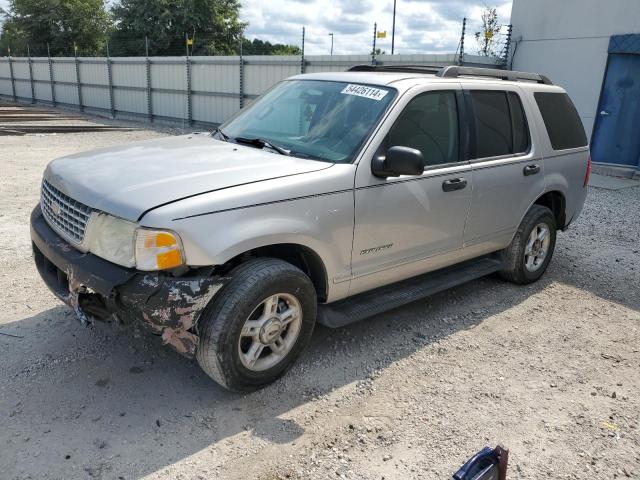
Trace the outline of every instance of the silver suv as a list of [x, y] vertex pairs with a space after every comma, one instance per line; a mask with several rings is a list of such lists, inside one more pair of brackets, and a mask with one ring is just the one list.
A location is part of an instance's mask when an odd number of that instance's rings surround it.
[[44, 174], [40, 204], [32, 212], [31, 231], [35, 261], [47, 286], [87, 324], [96, 319], [143, 323], [179, 352], [196, 359], [207, 374], [228, 389], [245, 391], [261, 387], [282, 375], [307, 344], [316, 322], [332, 327], [340, 327], [493, 272], [522, 285], [539, 279], [551, 260], [558, 229], [565, 229], [581, 213], [590, 169], [588, 142], [578, 115], [565, 91], [538, 74], [456, 67], [443, 68], [359, 66], [347, 72], [299, 75], [281, 82], [212, 133], [187, 135], [83, 153], [51, 161]]

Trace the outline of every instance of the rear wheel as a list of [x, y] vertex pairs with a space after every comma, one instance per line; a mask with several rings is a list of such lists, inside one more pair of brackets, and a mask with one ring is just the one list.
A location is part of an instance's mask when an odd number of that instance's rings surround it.
[[544, 273], [553, 255], [556, 239], [556, 226], [555, 217], [549, 208], [539, 205], [533, 205], [523, 219], [511, 243], [505, 251], [505, 269], [500, 272], [501, 276], [507, 280], [520, 284], [526, 284], [538, 280]]
[[197, 352], [197, 359], [202, 369], [219, 384], [233, 391], [251, 391], [276, 380], [292, 365], [311, 337], [316, 317], [316, 293], [311, 281], [300, 269], [279, 259], [262, 258], [249, 261], [237, 268], [232, 274], [232, 278], [204, 311], [198, 323], [200, 342]]

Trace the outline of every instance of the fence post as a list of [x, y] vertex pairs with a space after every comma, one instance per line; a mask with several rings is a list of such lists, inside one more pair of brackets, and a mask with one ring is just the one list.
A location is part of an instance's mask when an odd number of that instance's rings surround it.
[[74, 55], [75, 63], [76, 79], [77, 93], [79, 109], [82, 113], [84, 110], [82, 99], [82, 94], [81, 83], [79, 63], [78, 53], [78, 49], [76, 44], [74, 42]]
[[502, 66], [506, 69], [508, 65], [509, 59], [510, 47], [512, 39], [512, 35], [513, 25], [509, 24], [508, 27], [505, 44], [502, 61]]
[[8, 50], [8, 60], [9, 64], [10, 76], [12, 88], [12, 97], [14, 102], [18, 101], [17, 100], [15, 84], [15, 78], [14, 74], [12, 58], [10, 48]]
[[110, 57], [109, 46], [107, 42], [106, 47], [106, 62], [108, 82], [109, 92], [109, 97], [111, 117], [115, 118], [114, 93], [113, 81], [112, 72], [112, 65]]
[[300, 70], [301, 74], [304, 74], [306, 69], [306, 64], [304, 50], [305, 52], [305, 27], [303, 27], [302, 30], [302, 34], [301, 55], [301, 65]]
[[462, 66], [464, 61], [464, 45], [466, 26], [467, 18], [465, 17], [464, 16], [463, 20], [461, 36], [460, 43], [460, 50], [458, 62], [459, 65]]
[[376, 65], [376, 45], [377, 27], [377, 23], [374, 23], [373, 38], [372, 58], [372, 65]]
[[30, 50], [29, 45], [27, 45], [28, 61], [29, 76], [31, 92], [31, 98], [32, 98], [31, 102], [33, 105], [36, 101], [35, 96], [35, 92], [33, 75], [32, 62], [30, 54]]
[[146, 75], [147, 97], [147, 111], [149, 122], [153, 124], [153, 116], [152, 97], [151, 74], [151, 62], [149, 56], [149, 47], [148, 36], [145, 36], [146, 67]]
[[54, 77], [52, 60], [50, 54], [50, 50], [49, 43], [47, 43], [48, 67], [49, 65], [49, 80], [51, 91], [51, 95], [52, 107], [56, 107], [57, 104], [55, 94], [55, 84]]
[[244, 106], [244, 66], [242, 46], [242, 40], [240, 44], [239, 57], [239, 104], [241, 110]]
[[188, 126], [192, 126], [192, 103], [191, 80], [191, 63], [189, 51], [188, 35], [186, 32], [185, 36], [186, 52], [186, 84], [187, 106], [187, 118]]

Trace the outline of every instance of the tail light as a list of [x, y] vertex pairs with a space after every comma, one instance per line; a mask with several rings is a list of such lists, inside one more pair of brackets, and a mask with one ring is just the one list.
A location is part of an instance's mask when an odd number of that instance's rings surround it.
[[588, 159], [587, 166], [584, 181], [584, 185], [582, 186], [586, 187], [588, 184], [590, 178], [592, 163], [591, 157], [590, 155]]

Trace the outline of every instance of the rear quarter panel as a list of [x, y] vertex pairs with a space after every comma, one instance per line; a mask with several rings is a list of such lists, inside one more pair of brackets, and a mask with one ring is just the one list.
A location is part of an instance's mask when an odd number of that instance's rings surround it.
[[[589, 146], [557, 151], [553, 149], [541, 114], [534, 97], [535, 91], [542, 91], [539, 87], [535, 89], [527, 89], [526, 99], [529, 104], [538, 133], [538, 138], [543, 155], [545, 179], [545, 192], [558, 191], [564, 195], [566, 203], [566, 224], [576, 219], [582, 210], [587, 194], [587, 188], [583, 185], [589, 156]], [[560, 87], [547, 87], [543, 91], [567, 93]]]

